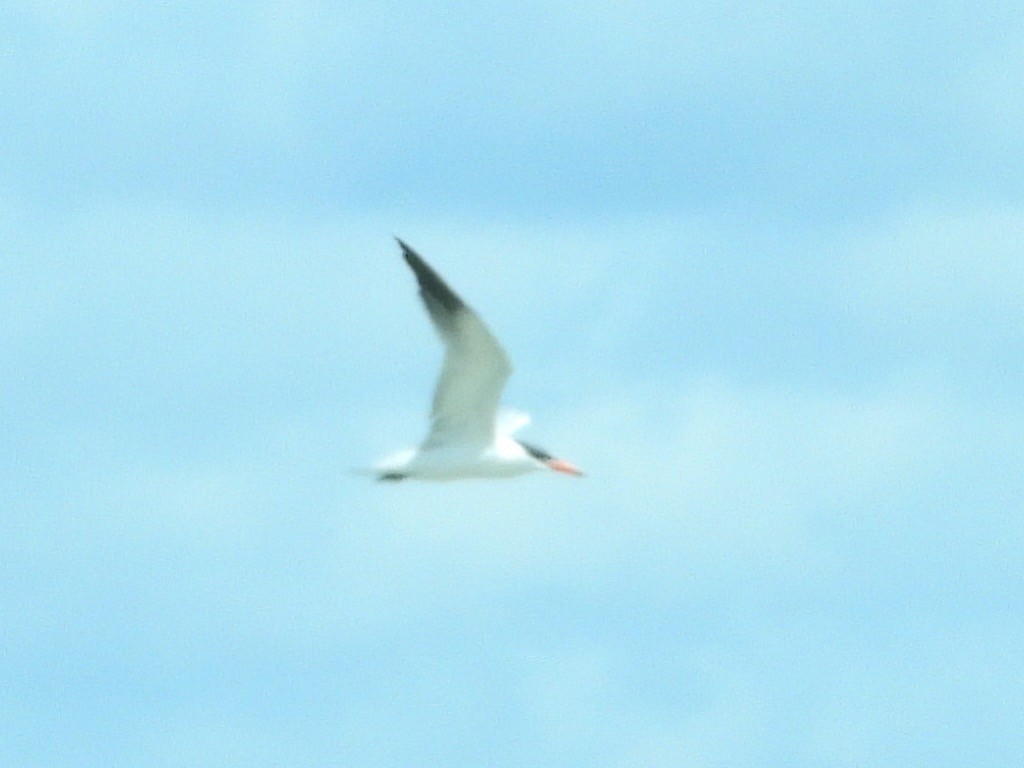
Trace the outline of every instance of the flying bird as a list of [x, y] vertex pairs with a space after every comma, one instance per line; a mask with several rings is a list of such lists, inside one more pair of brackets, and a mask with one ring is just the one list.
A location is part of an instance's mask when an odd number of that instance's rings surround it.
[[526, 413], [498, 408], [500, 397], [513, 368], [508, 355], [481, 319], [413, 249], [396, 237], [406, 261], [415, 274], [426, 310], [444, 345], [445, 351], [443, 366], [434, 391], [428, 435], [418, 448], [402, 451], [376, 465], [369, 473], [384, 481], [397, 481], [409, 478], [429, 480], [451, 480], [471, 478], [505, 478], [545, 469], [576, 476], [583, 474], [576, 466], [512, 435], [531, 421]]

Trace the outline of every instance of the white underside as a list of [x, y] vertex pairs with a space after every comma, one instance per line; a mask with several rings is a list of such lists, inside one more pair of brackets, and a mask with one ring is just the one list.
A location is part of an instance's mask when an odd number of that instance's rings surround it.
[[512, 477], [543, 469], [544, 465], [532, 457], [512, 437], [501, 435], [489, 446], [445, 445], [402, 451], [386, 459], [375, 466], [374, 471], [379, 474], [399, 474], [409, 478], [443, 481], [476, 478], [501, 478]]

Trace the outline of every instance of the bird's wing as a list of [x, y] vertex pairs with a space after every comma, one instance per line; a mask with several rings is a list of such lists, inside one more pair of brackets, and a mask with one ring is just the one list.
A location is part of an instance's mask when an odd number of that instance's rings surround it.
[[445, 347], [444, 363], [434, 394], [431, 415], [431, 430], [423, 446], [427, 447], [450, 443], [488, 444], [494, 437], [496, 412], [502, 391], [512, 371], [512, 365], [504, 349], [479, 317], [413, 249], [399, 239], [405, 259], [416, 275], [426, 309]]
[[496, 429], [499, 434], [511, 436], [526, 426], [531, 422], [531, 416], [524, 412], [509, 408], [503, 408], [498, 411], [496, 418]]

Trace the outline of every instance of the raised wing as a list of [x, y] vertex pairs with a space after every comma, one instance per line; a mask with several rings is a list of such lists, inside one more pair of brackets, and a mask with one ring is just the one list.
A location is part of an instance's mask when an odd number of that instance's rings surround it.
[[435, 389], [431, 414], [431, 428], [424, 447], [451, 443], [488, 444], [494, 437], [496, 412], [502, 391], [512, 371], [511, 363], [504, 349], [479, 317], [412, 248], [399, 239], [405, 259], [417, 277], [421, 296], [431, 319], [445, 346], [445, 356], [442, 370]]

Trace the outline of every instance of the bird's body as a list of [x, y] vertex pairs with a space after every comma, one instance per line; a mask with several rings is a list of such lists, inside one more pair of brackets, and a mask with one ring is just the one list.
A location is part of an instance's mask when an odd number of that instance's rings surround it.
[[471, 478], [507, 478], [546, 468], [568, 474], [582, 475], [577, 468], [527, 443], [514, 439], [513, 434], [529, 422], [528, 415], [515, 411], [499, 411], [498, 406], [501, 394], [512, 371], [511, 363], [504, 349], [479, 317], [413, 249], [398, 239], [405, 259], [416, 275], [426, 309], [445, 346], [445, 359], [433, 398], [430, 433], [418, 448], [400, 452], [379, 463], [372, 471], [380, 480], [396, 481], [411, 478], [430, 480], [451, 480]]
[[401, 480], [409, 477], [441, 481], [474, 478], [504, 478], [525, 474], [542, 468], [512, 437], [498, 434], [490, 445], [480, 446], [460, 444], [423, 447], [400, 452], [377, 466], [381, 480]]

